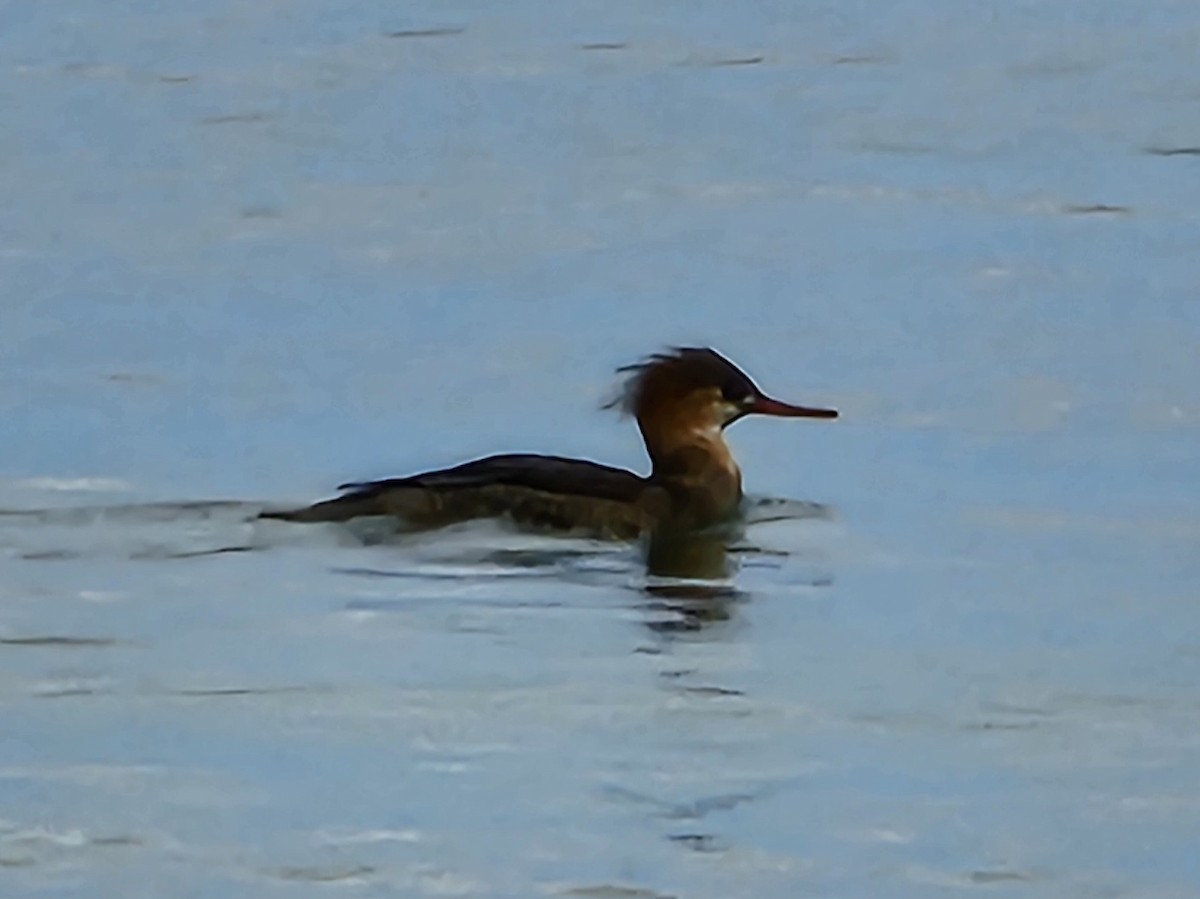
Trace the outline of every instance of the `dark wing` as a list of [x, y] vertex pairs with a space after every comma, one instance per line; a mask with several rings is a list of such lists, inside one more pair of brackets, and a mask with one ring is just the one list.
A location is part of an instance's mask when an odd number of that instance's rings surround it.
[[405, 477], [343, 485], [344, 495], [298, 510], [262, 513], [262, 517], [304, 522], [343, 521], [362, 516], [393, 516], [419, 528], [436, 527], [468, 519], [505, 515], [522, 524], [559, 530], [579, 529], [603, 536], [633, 537], [648, 529], [666, 498], [649, 480], [628, 471], [588, 461], [528, 454], [509, 454], [478, 459], [450, 468]]
[[549, 493], [635, 503], [647, 485], [647, 480], [629, 471], [585, 460], [530, 454], [504, 454], [473, 460], [454, 467], [398, 478], [342, 484], [338, 488], [362, 497], [399, 488], [414, 488], [441, 491], [500, 486], [529, 489]]

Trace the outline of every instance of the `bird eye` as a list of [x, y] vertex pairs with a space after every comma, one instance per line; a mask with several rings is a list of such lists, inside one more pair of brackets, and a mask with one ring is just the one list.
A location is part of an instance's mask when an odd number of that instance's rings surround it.
[[730, 380], [723, 385], [721, 390], [723, 399], [728, 402], [739, 405], [743, 404], [750, 396], [751, 392], [748, 386], [743, 382], [739, 380]]

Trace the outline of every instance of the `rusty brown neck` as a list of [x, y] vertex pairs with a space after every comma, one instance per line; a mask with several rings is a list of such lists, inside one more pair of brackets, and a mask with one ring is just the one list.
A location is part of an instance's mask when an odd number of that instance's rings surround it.
[[728, 519], [735, 514], [742, 496], [740, 471], [725, 442], [719, 425], [680, 427], [679, 423], [638, 421], [652, 466], [651, 480], [668, 491], [672, 500], [672, 518], [676, 524], [686, 527], [702, 527]]

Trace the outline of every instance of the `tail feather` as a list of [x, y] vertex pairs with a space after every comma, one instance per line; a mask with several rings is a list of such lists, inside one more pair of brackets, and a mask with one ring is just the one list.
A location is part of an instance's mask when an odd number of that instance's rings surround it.
[[387, 514], [388, 511], [378, 496], [358, 494], [350, 494], [345, 496], [323, 501], [299, 509], [263, 511], [257, 517], [261, 519], [279, 520], [303, 523], [334, 522], [344, 522], [357, 517]]

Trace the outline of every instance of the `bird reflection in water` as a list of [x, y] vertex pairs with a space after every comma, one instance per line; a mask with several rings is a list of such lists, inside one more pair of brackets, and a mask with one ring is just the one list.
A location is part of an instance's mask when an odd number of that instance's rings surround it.
[[[747, 594], [732, 583], [742, 557], [773, 555], [788, 557], [785, 551], [772, 551], [743, 542], [746, 525], [757, 523], [832, 519], [833, 511], [830, 506], [804, 501], [761, 498], [746, 504], [742, 518], [737, 524], [697, 531], [682, 531], [653, 534], [644, 543], [647, 581], [641, 591], [649, 598], [645, 606], [651, 616], [646, 625], [659, 634], [688, 633], [731, 620], [734, 606], [746, 599]], [[815, 580], [814, 585], [828, 585], [830, 578], [827, 574]]]
[[729, 552], [731, 534], [726, 531], [654, 535], [645, 545], [645, 559], [648, 581], [642, 589], [648, 598], [645, 609], [652, 614], [646, 625], [661, 634], [693, 632], [730, 619], [732, 607], [743, 595], [730, 581], [737, 567]]
[[[737, 606], [751, 595], [734, 582], [742, 566], [777, 567], [794, 556], [793, 551], [746, 541], [747, 530], [762, 524], [791, 522], [804, 529], [809, 522], [833, 519], [833, 508], [813, 502], [760, 497], [747, 502], [736, 520], [704, 530], [663, 530], [647, 536], [640, 542], [639, 557], [645, 575], [638, 589], [646, 626], [659, 635], [694, 633], [732, 619]], [[460, 577], [464, 566], [486, 564], [511, 569], [528, 569], [531, 577], [544, 577], [548, 571], [575, 583], [612, 585], [614, 573], [624, 580], [630, 573], [627, 565], [634, 560], [621, 553], [613, 556], [610, 542], [583, 544], [540, 543], [520, 546], [481, 546], [479, 540], [486, 534], [467, 527], [452, 536], [441, 530], [439, 538], [422, 544], [440, 550], [424, 561], [450, 565], [447, 576]], [[393, 518], [361, 518], [345, 526], [345, 533], [362, 545], [407, 545], [414, 554], [422, 554], [414, 540], [429, 533], [404, 527]], [[419, 578], [434, 577], [429, 566], [406, 566], [394, 570], [354, 568], [340, 571], [365, 575]], [[828, 586], [832, 579], [828, 570], [817, 570], [807, 580], [812, 587]], [[807, 543], [810, 535], [798, 531], [787, 543], [800, 547]], [[800, 558], [813, 561], [809, 552], [800, 549]]]

